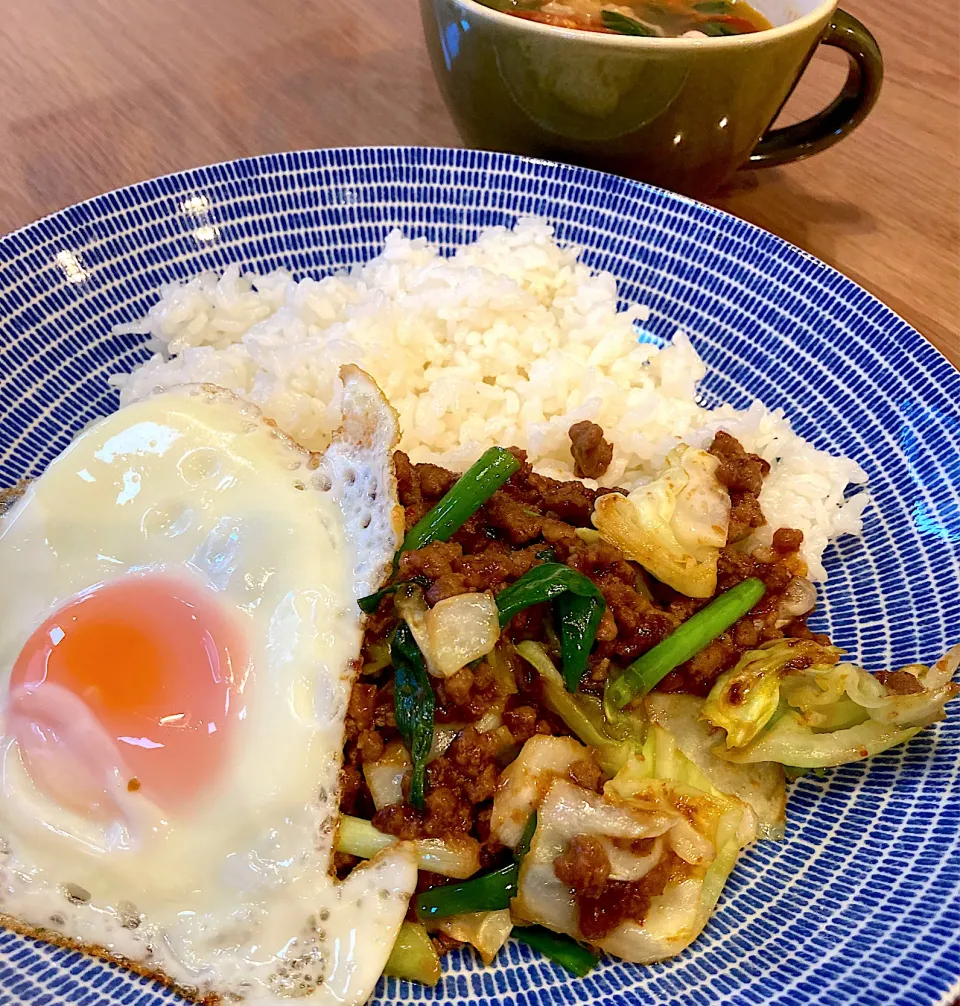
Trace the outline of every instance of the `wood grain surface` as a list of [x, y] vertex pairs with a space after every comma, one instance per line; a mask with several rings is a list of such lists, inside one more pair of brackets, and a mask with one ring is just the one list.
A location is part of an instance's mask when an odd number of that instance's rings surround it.
[[[362, 144], [459, 144], [431, 74], [414, 0], [0, 0], [0, 233], [110, 188], [203, 163], [291, 148]], [[800, 164], [744, 175], [715, 203], [790, 240], [846, 273], [896, 310], [960, 364], [960, 5], [957, 0], [844, 0], [844, 8], [870, 25], [885, 52], [888, 76], [879, 105], [863, 127], [836, 148]], [[836, 94], [844, 75], [844, 56], [826, 52], [815, 59], [784, 115], [789, 119], [808, 114]]]

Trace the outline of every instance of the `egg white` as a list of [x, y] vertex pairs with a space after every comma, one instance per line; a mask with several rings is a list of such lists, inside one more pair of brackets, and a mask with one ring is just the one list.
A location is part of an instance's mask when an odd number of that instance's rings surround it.
[[281, 434], [251, 406], [209, 386], [175, 389], [127, 407], [81, 434], [0, 521], [0, 695], [5, 696], [12, 666], [33, 630], [70, 598], [96, 585], [153, 572], [175, 573], [211, 593], [241, 625], [249, 656], [242, 719], [233, 735], [226, 767], [206, 797], [187, 810], [165, 813], [139, 793], [124, 793], [123, 824], [99, 825], [58, 805], [34, 786], [0, 712], [0, 913], [20, 923], [129, 960], [201, 996], [213, 993], [259, 1004], [309, 994], [311, 1002], [359, 1003], [367, 998], [389, 952], [417, 878], [413, 849], [401, 844], [339, 884], [330, 878], [344, 721], [363, 633], [356, 598], [375, 588], [398, 542], [397, 506], [389, 453], [397, 438], [396, 419], [369, 378], [354, 368], [344, 368], [344, 428], [324, 456], [309, 455]]

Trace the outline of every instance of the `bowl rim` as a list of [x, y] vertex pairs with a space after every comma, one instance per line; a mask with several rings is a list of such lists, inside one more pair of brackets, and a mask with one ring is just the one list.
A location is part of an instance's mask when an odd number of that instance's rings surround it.
[[[690, 52], [722, 46], [731, 49], [741, 49], [770, 44], [813, 27], [832, 16], [839, 4], [839, 0], [824, 0], [810, 12], [785, 24], [749, 34], [698, 38], [633, 36], [586, 31], [545, 24], [495, 10], [476, 0], [444, 0], [448, 4], [461, 7], [474, 16], [506, 28], [561, 40], [589, 42], [595, 47], [617, 49], [656, 50], [679, 52]], [[420, 0], [424, 7], [430, 0]]]

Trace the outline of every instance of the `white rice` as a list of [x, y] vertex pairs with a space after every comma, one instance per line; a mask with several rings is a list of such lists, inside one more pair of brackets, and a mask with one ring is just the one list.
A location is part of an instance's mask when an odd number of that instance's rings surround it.
[[585, 418], [600, 424], [615, 448], [613, 463], [601, 482], [629, 489], [652, 478], [668, 451], [681, 440], [702, 447], [721, 426], [773, 465], [760, 500], [769, 525], [756, 536], [764, 544], [778, 526], [804, 531], [804, 555], [814, 579], [826, 579], [820, 559], [827, 542], [843, 534], [860, 534], [866, 491], [844, 500], [846, 486], [867, 480], [856, 462], [819, 451], [794, 433], [782, 410], [769, 411], [759, 401], [741, 413], [728, 406], [711, 411], [697, 405], [696, 387], [706, 370], [685, 333], [678, 331], [666, 349], [638, 341], [637, 324], [650, 316], [640, 304], [618, 312], [616, 280], [610, 273], [595, 273], [578, 261], [580, 249], [558, 245], [547, 222], [522, 218], [512, 230], [492, 227], [448, 259], [424, 241], [392, 232], [378, 258], [331, 277], [296, 281], [280, 270], [265, 276], [242, 274], [237, 266], [161, 288], [160, 299], [144, 319], [117, 331], [150, 334], [157, 354], [130, 373], [112, 377], [124, 404], [162, 388], [199, 380], [226, 386], [256, 403], [287, 432], [310, 449], [322, 449], [339, 423], [339, 365], [356, 362], [375, 378], [400, 415], [403, 448], [412, 458], [462, 470], [491, 444], [524, 448], [539, 472], [559, 478], [573, 478], [568, 427]]

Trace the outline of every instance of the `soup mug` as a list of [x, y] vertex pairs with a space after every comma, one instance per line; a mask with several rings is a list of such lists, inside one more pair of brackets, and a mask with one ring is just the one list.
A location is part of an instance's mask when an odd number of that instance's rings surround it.
[[[783, 164], [822, 151], [850, 133], [868, 115], [880, 92], [884, 65], [876, 41], [860, 21], [836, 7], [836, 0], [754, 0], [753, 6], [768, 18], [773, 28], [751, 34], [701, 38], [654, 38], [589, 32], [549, 26], [497, 11], [472, 0], [420, 0], [423, 24], [434, 71], [466, 145], [568, 161], [637, 178], [693, 195], [713, 192], [741, 168]], [[771, 127], [820, 44], [838, 47], [850, 56], [849, 74], [840, 94], [827, 108], [803, 122], [780, 128]]]

